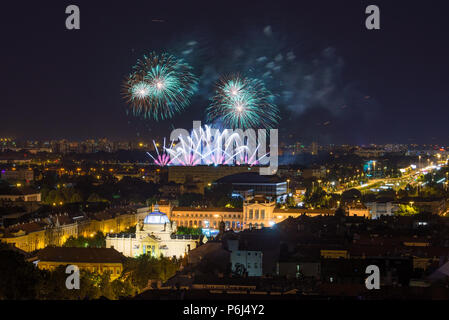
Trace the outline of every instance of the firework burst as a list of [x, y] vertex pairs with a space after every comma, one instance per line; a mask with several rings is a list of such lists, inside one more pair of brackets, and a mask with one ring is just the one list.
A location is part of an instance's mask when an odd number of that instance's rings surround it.
[[251, 128], [255, 129], [262, 128], [273, 128], [278, 122], [280, 117], [278, 109], [274, 103], [274, 96], [271, 92], [267, 90], [263, 82], [257, 79], [248, 78], [244, 78], [238, 75], [227, 76], [220, 79], [216, 86], [216, 95], [211, 99], [212, 103], [207, 109], [208, 121], [221, 121], [224, 127], [233, 129], [238, 128], [246, 129]]
[[153, 142], [157, 154], [154, 156], [149, 153], [147, 153], [153, 160], [155, 165], [162, 166], [176, 165], [181, 166], [212, 165], [247, 165], [251, 166], [259, 164], [260, 160], [268, 155], [264, 154], [257, 160], [257, 154], [259, 147], [258, 145], [255, 150], [251, 150], [245, 142], [241, 139], [237, 133], [232, 133], [227, 130], [222, 131], [207, 126], [192, 131], [188, 137], [180, 136], [179, 141], [175, 146], [172, 140], [170, 147], [166, 147], [165, 138], [162, 151], [159, 151], [155, 142]]
[[128, 76], [123, 85], [123, 94], [134, 115], [139, 115], [156, 120], [160, 120], [171, 118], [175, 113], [179, 113], [187, 107], [191, 98], [197, 89], [198, 80], [191, 71], [193, 69], [181, 59], [166, 53], [158, 54], [153, 52], [145, 56], [133, 67], [132, 73]]

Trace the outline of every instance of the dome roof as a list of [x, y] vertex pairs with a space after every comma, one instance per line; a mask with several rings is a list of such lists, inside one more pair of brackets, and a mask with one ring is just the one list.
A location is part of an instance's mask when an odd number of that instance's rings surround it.
[[166, 223], [169, 224], [170, 222], [166, 214], [158, 211], [154, 211], [156, 212], [152, 212], [147, 215], [144, 220], [144, 224], [160, 224], [162, 225]]

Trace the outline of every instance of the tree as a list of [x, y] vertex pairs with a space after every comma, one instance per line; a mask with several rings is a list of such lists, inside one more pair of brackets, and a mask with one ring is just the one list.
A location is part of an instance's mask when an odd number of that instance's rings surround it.
[[106, 247], [106, 236], [100, 231], [98, 231], [94, 236], [89, 243], [89, 246], [93, 247], [102, 248]]
[[[103, 296], [109, 299], [117, 299], [120, 295], [131, 295], [136, 293], [129, 281], [124, 280], [122, 285], [119, 281], [114, 283], [110, 281], [110, 274], [106, 272], [101, 274], [80, 269], [80, 289], [76, 290], [71, 290], [67, 289], [65, 284], [67, 279], [66, 266], [62, 265], [52, 271], [46, 270], [40, 270], [31, 263], [26, 261], [23, 255], [0, 243], [0, 274], [4, 276], [0, 276], [0, 300], [20, 300], [24, 299], [55, 300], [68, 300], [97, 299]], [[167, 268], [167, 277], [172, 273], [171, 269]]]
[[44, 200], [45, 203], [49, 204], [56, 203], [57, 193], [57, 191], [56, 190], [53, 190], [49, 191], [45, 199]]
[[98, 231], [94, 236], [95, 237], [89, 237], [80, 236], [76, 238], [72, 236], [69, 237], [63, 245], [65, 247], [92, 247], [101, 248], [106, 246], [105, 236], [102, 232]]
[[305, 196], [305, 201], [308, 206], [315, 207], [324, 207], [328, 206], [328, 205], [330, 198], [327, 194], [321, 187], [316, 187], [318, 188], [313, 188], [307, 189]]
[[76, 290], [70, 290], [66, 288], [65, 283], [68, 275], [65, 272], [66, 266], [61, 265], [53, 271], [42, 270], [43, 280], [39, 287], [39, 299], [48, 300], [74, 300], [97, 299], [103, 296], [107, 297], [109, 299], [116, 299], [109, 284], [105, 283], [109, 280], [109, 274], [106, 273], [101, 275], [95, 272], [91, 272], [81, 269], [80, 272], [80, 289]]
[[73, 195], [75, 191], [74, 188], [70, 187], [65, 187], [61, 189], [60, 190], [60, 191], [63, 196], [65, 200], [65, 202], [70, 202]]
[[47, 203], [46, 199], [47, 199], [50, 192], [50, 189], [46, 187], [43, 187], [41, 190], [41, 196], [42, 202]]
[[183, 226], [179, 226], [177, 229], [176, 234], [183, 235], [202, 235], [202, 229], [200, 228], [192, 228]]
[[148, 286], [149, 280], [160, 280], [165, 281], [172, 277], [180, 267], [180, 262], [176, 259], [171, 259], [164, 257], [156, 258], [146, 254], [135, 258], [129, 258], [125, 261], [123, 274], [127, 275], [126, 278], [131, 282], [132, 286], [136, 288], [140, 291]]
[[133, 296], [138, 293], [138, 289], [132, 285], [131, 281], [128, 277], [128, 279], [117, 279], [113, 281], [112, 280], [111, 286], [115, 297], [117, 298], [124, 297]]
[[146, 204], [147, 206], [151, 206], [157, 203], [158, 201], [157, 197], [153, 196], [151, 197], [146, 200]]
[[403, 204], [399, 204], [399, 209], [396, 213], [396, 214], [405, 216], [418, 214], [419, 213], [419, 209], [416, 207], [412, 205]]
[[293, 197], [288, 196], [286, 200], [286, 203], [287, 207], [291, 208], [295, 208], [296, 206], [296, 202]]
[[0, 250], [0, 300], [9, 300], [36, 299], [38, 296], [38, 287], [36, 286], [41, 280], [41, 276], [39, 270], [31, 263], [25, 261], [23, 255], [8, 248], [4, 246]]
[[356, 189], [353, 188], [349, 190], [343, 192], [341, 198], [342, 198], [342, 202], [346, 203], [351, 202], [353, 202], [361, 199], [362, 195], [360, 191]]
[[77, 238], [70, 236], [63, 245], [63, 247], [88, 247], [88, 238], [81, 236]]
[[191, 207], [192, 206], [196, 203], [200, 203], [202, 201], [203, 197], [201, 194], [193, 193], [185, 193], [181, 195], [178, 200], [179, 202], [179, 206]]
[[87, 200], [87, 202], [103, 202], [106, 200], [102, 198], [96, 193], [91, 193], [93, 194], [90, 194]]
[[59, 190], [56, 190], [55, 197], [53, 202], [57, 204], [63, 203], [66, 202], [66, 199], [62, 191], [62, 190], [57, 189]]

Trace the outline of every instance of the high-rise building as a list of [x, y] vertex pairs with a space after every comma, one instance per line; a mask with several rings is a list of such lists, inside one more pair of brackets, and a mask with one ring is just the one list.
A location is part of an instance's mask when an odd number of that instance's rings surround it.
[[311, 154], [314, 155], [318, 155], [318, 143], [316, 142], [312, 142], [311, 147]]

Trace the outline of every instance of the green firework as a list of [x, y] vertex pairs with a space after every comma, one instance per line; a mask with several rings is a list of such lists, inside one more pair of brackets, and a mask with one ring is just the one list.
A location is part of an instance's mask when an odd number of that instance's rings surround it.
[[280, 118], [278, 109], [274, 103], [274, 96], [271, 92], [267, 90], [263, 82], [257, 79], [245, 78], [238, 75], [231, 75], [220, 79], [216, 85], [216, 91], [211, 104], [207, 109], [208, 121], [221, 121], [224, 127], [233, 129], [238, 128], [246, 129], [249, 128], [257, 129], [262, 128], [274, 128]]
[[175, 113], [183, 111], [189, 104], [191, 98], [197, 90], [198, 80], [191, 71], [192, 67], [186, 63], [181, 59], [167, 53], [158, 54], [152, 51], [149, 55], [145, 55], [133, 68], [132, 72], [125, 81], [123, 87], [123, 94], [133, 113], [137, 116], [139, 115], [156, 120], [172, 118]]

